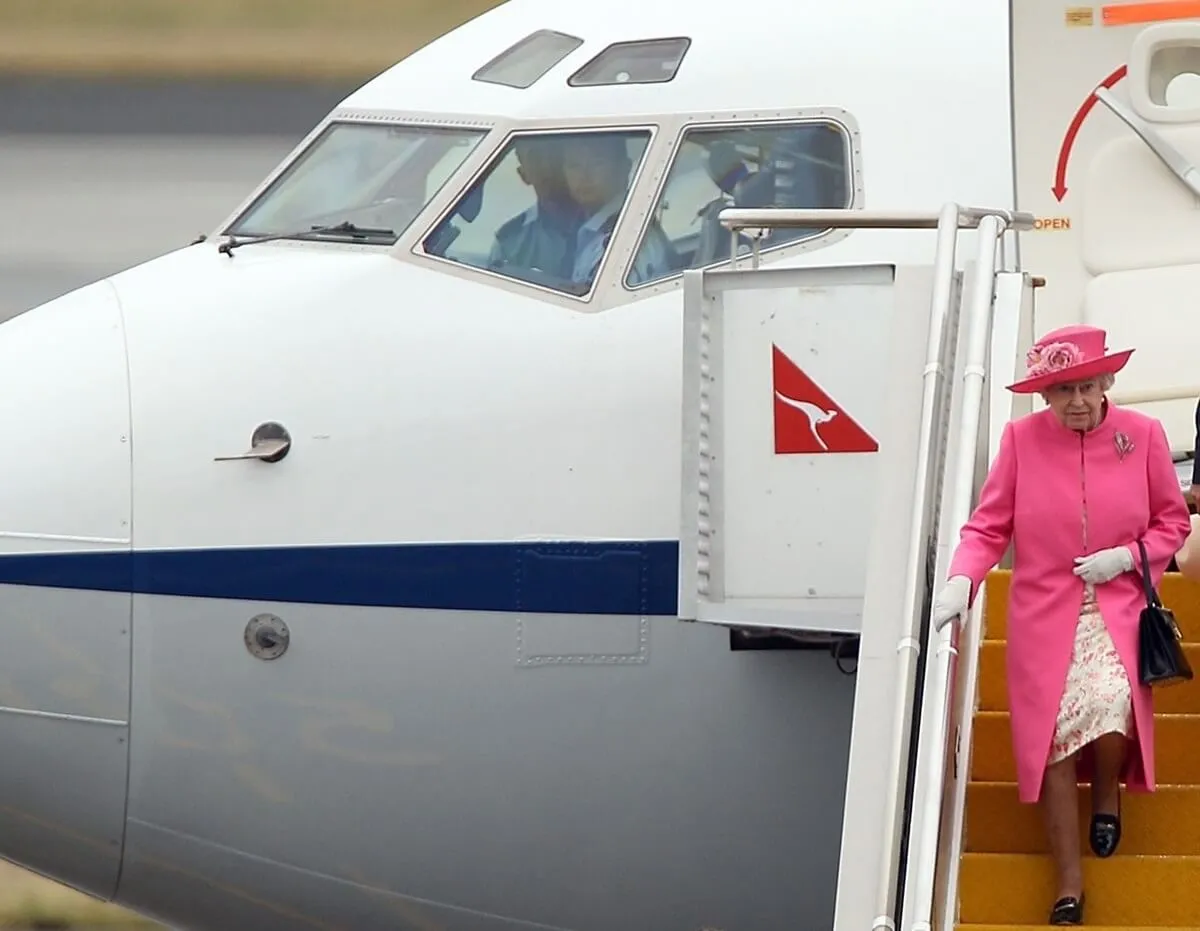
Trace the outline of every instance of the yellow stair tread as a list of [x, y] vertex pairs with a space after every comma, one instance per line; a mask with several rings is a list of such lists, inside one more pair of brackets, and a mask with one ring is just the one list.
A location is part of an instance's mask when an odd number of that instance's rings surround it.
[[[1200, 745], [1200, 714], [1163, 714], [1155, 716], [1156, 745], [1155, 750], [1156, 779], [1163, 784], [1200, 785], [1200, 754], [1195, 751]], [[974, 718], [973, 745], [971, 759], [971, 780], [983, 782], [1015, 782], [1016, 770], [1012, 750], [1008, 712], [994, 711], [979, 711]]]
[[[1005, 669], [1006, 641], [985, 640], [980, 653], [979, 711], [1007, 711], [1009, 707]], [[1190, 682], [1158, 690], [1154, 697], [1154, 706], [1156, 714], [1200, 713], [1200, 676]], [[1193, 669], [1200, 674], [1200, 643], [1184, 643], [1184, 653]]]
[[[1030, 924], [956, 924], [956, 931], [1030, 931]], [[1166, 931], [1163, 926], [1099, 925], [1085, 923], [1084, 927], [1091, 931]]]
[[[1124, 818], [1123, 836], [1118, 855], [1200, 855], [1200, 785], [1159, 785], [1156, 794], [1123, 792], [1122, 811]], [[1016, 784], [1000, 782], [970, 782], [967, 788], [967, 804], [965, 849], [970, 852], [1005, 853], [1045, 853], [1048, 849], [1038, 806], [1018, 802]], [[1091, 812], [1090, 790], [1084, 783], [1079, 790], [1080, 836], [1086, 850], [1086, 838]]]
[[[1085, 915], [1087, 926], [1178, 927], [1200, 928], [1200, 897], [1195, 894], [1197, 879], [1200, 875], [1200, 856], [1169, 856], [1119, 855], [1103, 860], [1085, 854], [1082, 862], [1086, 892]], [[962, 924], [1045, 924], [1056, 891], [1052, 859], [1045, 855], [968, 853], [962, 857], [960, 880], [960, 919]]]
[[[1195, 643], [1200, 641], [1200, 583], [1185, 578], [1177, 572], [1165, 573], [1159, 592], [1164, 604], [1174, 612], [1182, 630], [1185, 642]], [[989, 572], [985, 597], [985, 635], [988, 639], [1003, 640], [1006, 632], [1006, 608], [1012, 570], [997, 570]]]

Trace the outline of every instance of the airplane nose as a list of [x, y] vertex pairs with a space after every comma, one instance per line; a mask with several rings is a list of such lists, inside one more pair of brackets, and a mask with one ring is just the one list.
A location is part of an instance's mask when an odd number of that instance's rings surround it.
[[112, 285], [104, 280], [29, 311], [0, 326], [0, 856], [102, 898], [114, 896], [122, 852], [128, 759], [132, 589], [129, 401], [125, 343], [120, 306]]

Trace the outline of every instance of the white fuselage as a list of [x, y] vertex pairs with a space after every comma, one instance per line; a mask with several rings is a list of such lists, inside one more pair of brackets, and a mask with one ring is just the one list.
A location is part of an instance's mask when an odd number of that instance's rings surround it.
[[[0, 742], [0, 855], [184, 928], [570, 929], [574, 931], [820, 928], [832, 918], [853, 683], [822, 651], [731, 651], [728, 631], [675, 620], [680, 482], [680, 276], [633, 294], [621, 282], [687, 124], [789, 119], [836, 110], [852, 125], [854, 206], [936, 209], [947, 200], [1007, 207], [1013, 201], [1005, 5], [765, 2], [742, 10], [715, 3], [626, 2], [597, 11], [541, 0], [516, 0], [437, 42], [356, 92], [330, 119], [476, 127], [484, 136], [391, 246], [292, 241], [244, 245], [223, 256], [218, 235], [70, 294], [0, 326], [0, 423], [6, 443], [0, 490]], [[649, 127], [652, 137], [592, 293], [582, 301], [416, 253], [426, 235], [519, 129]], [[673, 83], [573, 89], [564, 77], [613, 42], [680, 35], [694, 41]], [[584, 38], [548, 86], [518, 90], [469, 80], [478, 65], [539, 27]], [[929, 262], [934, 234], [860, 231], [786, 253], [784, 263]], [[265, 661], [247, 647], [246, 625], [264, 613], [287, 626], [287, 652]], [[293, 442], [279, 463], [240, 459], [259, 424], [282, 424]]]

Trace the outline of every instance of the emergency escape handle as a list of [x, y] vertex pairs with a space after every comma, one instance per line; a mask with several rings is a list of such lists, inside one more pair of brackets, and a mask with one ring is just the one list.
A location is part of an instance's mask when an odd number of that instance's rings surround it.
[[1094, 91], [1095, 97], [1120, 119], [1143, 141], [1177, 179], [1194, 195], [1200, 196], [1200, 171], [1182, 152], [1172, 145], [1153, 127], [1120, 101], [1107, 88], [1101, 87]]
[[[977, 208], [948, 203], [938, 212], [873, 211], [849, 209], [724, 209], [718, 218], [731, 233], [731, 267], [737, 269], [737, 232], [751, 229], [754, 246], [753, 265], [758, 266], [757, 242], [768, 229], [801, 227], [865, 229], [932, 229], [937, 231], [928, 347], [925, 365], [916, 480], [919, 493], [914, 497], [911, 534], [906, 555], [905, 615], [908, 623], [897, 646], [900, 658], [887, 795], [884, 812], [884, 841], [879, 869], [876, 918], [871, 931], [894, 931], [903, 813], [901, 802], [908, 769], [911, 712], [915, 694], [916, 659], [923, 595], [919, 588], [929, 570], [926, 543], [930, 536], [928, 498], [932, 494], [931, 467], [935, 407], [941, 381], [946, 325], [953, 308], [957, 236], [959, 229], [980, 229], [979, 270], [976, 289], [971, 296], [971, 338], [966, 377], [979, 379], [965, 384], [964, 401], [971, 411], [970, 398], [981, 399], [998, 239], [1006, 229], [1031, 230], [1035, 219], [1031, 213], [988, 208]], [[931, 901], [936, 857], [929, 857], [928, 834], [933, 831], [932, 851], [935, 856], [940, 818], [940, 803], [929, 817], [922, 818], [917, 850], [910, 852], [909, 861], [918, 863], [918, 902]], [[972, 454], [959, 464], [953, 502], [960, 508], [962, 469], [973, 469], [980, 405], [975, 403], [966, 425]], [[940, 666], [948, 666], [952, 626], [943, 630], [938, 655]], [[944, 763], [946, 747], [944, 722], [940, 741], [934, 742], [932, 752]], [[929, 908], [918, 905], [918, 927], [928, 928]], [[966, 475], [966, 498], [968, 506], [973, 472]], [[949, 685], [942, 685], [941, 698], [949, 704]], [[985, 347], [981, 356], [975, 354], [980, 339]], [[994, 274], [981, 274], [984, 267]]]

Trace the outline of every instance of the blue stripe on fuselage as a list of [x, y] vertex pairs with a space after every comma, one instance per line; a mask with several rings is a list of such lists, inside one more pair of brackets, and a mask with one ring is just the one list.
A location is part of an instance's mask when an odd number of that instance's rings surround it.
[[472, 611], [673, 616], [677, 613], [677, 541], [558, 543], [472, 543], [314, 546], [0, 555], [0, 584], [242, 600]]

